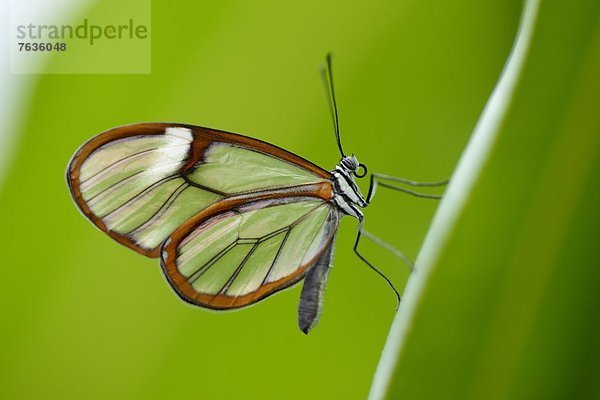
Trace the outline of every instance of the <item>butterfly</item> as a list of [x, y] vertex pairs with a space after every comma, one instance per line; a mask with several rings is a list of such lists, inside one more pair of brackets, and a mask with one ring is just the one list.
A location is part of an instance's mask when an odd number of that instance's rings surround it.
[[412, 184], [412, 182], [387, 176], [372, 174], [368, 196], [364, 197], [354, 179], [367, 176], [367, 168], [353, 155], [345, 155], [341, 144], [329, 54], [323, 74], [328, 91], [337, 142], [342, 158], [334, 170], [328, 171], [280, 147], [249, 137], [214, 129], [178, 123], [141, 123], [113, 128], [94, 137], [79, 148], [68, 165], [67, 182], [74, 201], [82, 213], [97, 227], [119, 243], [145, 256], [157, 258], [170, 285], [183, 300], [194, 305], [215, 310], [229, 310], [251, 305], [304, 279], [298, 314], [299, 327], [305, 334], [316, 325], [322, 309], [324, 291], [333, 258], [335, 238], [341, 218], [346, 215], [356, 218], [361, 224], [354, 248], [361, 259], [383, 276], [357, 250], [364, 218], [361, 209], [367, 207], [378, 183], [385, 187], [396, 188], [389, 181]]

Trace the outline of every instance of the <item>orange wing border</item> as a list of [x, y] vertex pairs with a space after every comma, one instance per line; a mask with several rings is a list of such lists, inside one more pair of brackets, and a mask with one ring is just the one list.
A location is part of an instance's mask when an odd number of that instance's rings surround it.
[[[166, 239], [161, 250], [160, 264], [167, 280], [179, 297], [186, 302], [193, 305], [214, 310], [231, 310], [249, 306], [297, 283], [302, 280], [324, 251], [331, 245], [337, 229], [331, 230], [326, 245], [314, 257], [291, 274], [285, 277], [261, 286], [255, 291], [242, 296], [228, 296], [223, 294], [211, 295], [197, 292], [183, 275], [179, 273], [176, 262], [178, 245], [183, 240], [197, 227], [211, 218], [221, 213], [226, 212], [248, 203], [256, 201], [290, 197], [306, 197], [308, 192], [288, 192], [283, 190], [278, 193], [274, 192], [264, 194], [251, 198], [244, 197], [227, 199], [222, 200], [197, 214], [176, 230]], [[327, 199], [321, 196], [313, 196], [319, 197], [327, 203]], [[326, 185], [318, 184], [316, 186], [325, 186], [321, 189], [326, 189]]]
[[[164, 134], [167, 128], [186, 128], [191, 130], [193, 139], [187, 162], [182, 167], [180, 173], [184, 174], [196, 165], [201, 162], [205, 151], [213, 142], [223, 142], [242, 146], [283, 160], [304, 169], [318, 177], [328, 180], [331, 176], [329, 172], [307, 160], [277, 146], [260, 140], [229, 132], [186, 124], [172, 123], [137, 123], [113, 128], [97, 135], [89, 140], [80, 147], [71, 159], [67, 167], [66, 176], [67, 183], [72, 196], [79, 210], [98, 228], [119, 243], [143, 255], [153, 258], [159, 257], [162, 244], [152, 249], [145, 249], [139, 246], [131, 239], [108, 229], [101, 219], [94, 215], [83, 198], [80, 188], [80, 169], [84, 161], [95, 151], [104, 145], [117, 140], [134, 136], [155, 135]], [[320, 184], [286, 188], [289, 196], [294, 196], [293, 192], [299, 192], [303, 196], [310, 196], [312, 186], [312, 197], [331, 198], [331, 184], [328, 188]], [[280, 189], [275, 189], [265, 193], [273, 192], [277, 193]], [[257, 194], [247, 193], [252, 197]], [[225, 197], [221, 202], [229, 198]]]

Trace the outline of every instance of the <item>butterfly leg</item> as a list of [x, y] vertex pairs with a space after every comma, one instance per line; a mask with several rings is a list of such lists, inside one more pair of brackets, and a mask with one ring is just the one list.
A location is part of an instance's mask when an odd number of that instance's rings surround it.
[[414, 265], [413, 261], [400, 250], [371, 233], [363, 229], [362, 232], [362, 236], [363, 236], [379, 246], [387, 250], [395, 256], [400, 259], [410, 268], [411, 272], [414, 270]]
[[386, 187], [386, 188], [402, 192], [418, 197], [434, 199], [441, 199], [442, 195], [437, 195], [422, 193], [407, 189], [388, 182], [395, 182], [415, 187], [436, 187], [448, 185], [449, 180], [438, 181], [434, 182], [419, 182], [382, 174], [374, 173], [370, 175], [370, 183], [367, 198], [367, 202], [370, 202], [374, 196], [378, 186]]
[[[398, 306], [401, 298], [399, 293], [391, 281], [369, 261], [359, 252], [358, 247], [361, 237], [364, 234], [367, 238], [368, 236], [375, 237], [364, 230], [364, 220], [361, 220], [358, 229], [357, 235], [353, 249], [356, 255], [368, 266], [383, 278], [393, 290], [397, 298]], [[388, 245], [387, 249], [394, 248], [390, 245]], [[411, 263], [409, 259], [409, 265], [412, 265], [412, 261]], [[382, 243], [386, 242], [380, 241]], [[400, 254], [402, 253], [398, 251]]]
[[[447, 185], [449, 181], [448, 180], [432, 182], [419, 182], [391, 176], [387, 175], [374, 173], [370, 175], [370, 183], [367, 196], [367, 203], [370, 203], [375, 194], [378, 185], [394, 190], [406, 193], [418, 197], [434, 199], [441, 199], [442, 195], [435, 195], [417, 192], [396, 185], [388, 182], [395, 182], [415, 187], [437, 187]], [[389, 251], [408, 265], [414, 271], [414, 263], [402, 252], [398, 249], [374, 235], [368, 232], [364, 228], [364, 220], [361, 220], [359, 225], [356, 239], [354, 247], [354, 251], [358, 257], [385, 280], [395, 293], [399, 305], [400, 300], [400, 296], [391, 281], [359, 252], [358, 247], [361, 237], [364, 236], [373, 242]]]

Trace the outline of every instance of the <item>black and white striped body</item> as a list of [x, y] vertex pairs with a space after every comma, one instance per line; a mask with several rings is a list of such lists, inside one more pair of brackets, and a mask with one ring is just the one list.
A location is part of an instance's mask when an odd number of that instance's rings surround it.
[[359, 189], [355, 182], [353, 174], [359, 167], [358, 160], [353, 156], [345, 156], [331, 173], [334, 193], [332, 200], [336, 205], [340, 211], [361, 221], [363, 218], [363, 214], [359, 208], [365, 208], [368, 204]]
[[[316, 261], [309, 271], [305, 279], [298, 311], [298, 320], [300, 329], [306, 334], [316, 325], [322, 310], [324, 294], [329, 272], [332, 266], [334, 240]], [[363, 215], [360, 209], [368, 205], [354, 180], [353, 174], [358, 170], [360, 164], [354, 156], [344, 156], [340, 162], [332, 172], [331, 180], [333, 185], [333, 196], [331, 200], [340, 212], [358, 219], [359, 221], [363, 221]]]

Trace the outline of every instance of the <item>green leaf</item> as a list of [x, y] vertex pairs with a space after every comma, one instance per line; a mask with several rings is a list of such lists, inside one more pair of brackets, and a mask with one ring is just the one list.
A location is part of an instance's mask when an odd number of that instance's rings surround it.
[[512, 53], [455, 172], [423, 246], [389, 336], [371, 390], [371, 398], [434, 399], [507, 399], [598, 398], [600, 394], [599, 300], [600, 266], [597, 255], [600, 233], [599, 207], [600, 143], [600, 3], [592, 1], [561, 1], [527, 0], [524, 9], [521, 24]]

